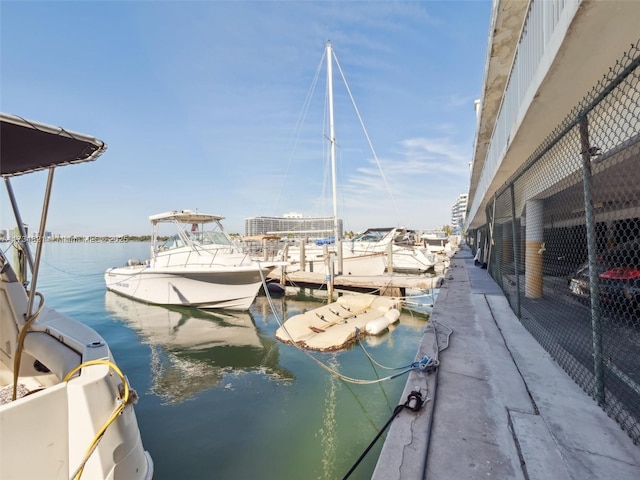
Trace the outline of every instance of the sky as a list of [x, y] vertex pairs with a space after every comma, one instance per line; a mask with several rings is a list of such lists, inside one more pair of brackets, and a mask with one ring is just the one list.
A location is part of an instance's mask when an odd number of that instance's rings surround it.
[[[5, 1], [0, 2], [0, 111], [93, 136], [107, 143], [109, 149], [94, 162], [56, 169], [46, 230], [62, 235], [150, 235], [149, 215], [184, 208], [223, 216], [228, 232], [244, 234], [244, 219], [256, 216], [281, 216], [292, 211], [307, 216], [333, 216], [331, 169], [328, 161], [325, 45], [330, 41], [339, 66], [333, 65], [338, 213], [346, 231], [358, 232], [370, 227], [403, 226], [417, 230], [434, 229], [450, 224], [451, 208], [459, 194], [468, 192], [475, 127], [474, 101], [481, 96], [492, 1], [397, 1]], [[46, 173], [41, 172], [10, 179], [25, 223], [35, 232], [40, 220]], [[0, 201], [0, 229], [13, 228], [16, 224], [3, 186]]]

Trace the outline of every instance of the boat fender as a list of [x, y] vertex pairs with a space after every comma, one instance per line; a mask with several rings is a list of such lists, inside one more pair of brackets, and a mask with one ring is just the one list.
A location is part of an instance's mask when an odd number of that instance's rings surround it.
[[382, 316], [368, 322], [365, 327], [366, 332], [371, 335], [377, 335], [387, 329], [390, 323], [389, 319], [385, 316]]
[[400, 316], [400, 311], [394, 308], [387, 311], [384, 315], [389, 321], [391, 325], [395, 323], [399, 320]]

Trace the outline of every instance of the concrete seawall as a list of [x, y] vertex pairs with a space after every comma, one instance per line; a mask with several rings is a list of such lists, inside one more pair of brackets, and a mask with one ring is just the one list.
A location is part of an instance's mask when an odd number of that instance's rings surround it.
[[558, 365], [521, 324], [510, 308], [500, 289], [486, 271], [475, 266], [470, 250], [464, 245], [453, 257], [416, 355], [416, 361], [427, 355], [439, 361], [439, 367], [429, 372], [411, 371], [399, 403], [404, 403], [412, 391], [419, 391], [426, 403], [416, 412], [404, 408], [391, 424], [372, 478], [376, 480], [410, 479], [451, 480], [487, 478], [512, 479], [606, 479], [634, 480], [640, 478], [640, 449], [631, 439]]

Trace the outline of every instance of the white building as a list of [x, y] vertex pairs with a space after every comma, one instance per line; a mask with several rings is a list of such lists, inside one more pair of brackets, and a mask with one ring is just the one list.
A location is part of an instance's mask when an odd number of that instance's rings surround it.
[[[264, 234], [277, 235], [284, 238], [325, 238], [334, 236], [334, 221], [333, 217], [306, 217], [297, 213], [289, 213], [279, 217], [272, 217], [262, 216], [245, 218], [245, 235], [247, 236], [266, 235]], [[341, 239], [343, 235], [343, 225], [342, 220], [338, 219], [338, 229]]]
[[[640, 444], [640, 395], [638, 346], [640, 341], [640, 293], [636, 298], [636, 271], [640, 270], [640, 75], [640, 1], [550, 0], [494, 0], [481, 99], [476, 105], [476, 128], [465, 229], [467, 241], [475, 254], [475, 264], [485, 268], [500, 287], [518, 320], [583, 389], [603, 407], [635, 441]], [[574, 450], [566, 458], [580, 456]]]
[[451, 211], [451, 225], [454, 234], [460, 234], [463, 230], [466, 214], [467, 206], [468, 194], [460, 194], [453, 205]]
[[640, 1], [538, 0], [526, 1], [494, 0], [488, 41], [482, 97], [477, 107], [477, 128], [473, 156], [467, 217], [467, 230], [478, 228], [486, 224], [485, 208], [496, 191], [523, 165], [533, 152], [562, 120], [602, 78], [630, 47], [638, 42], [640, 35]]

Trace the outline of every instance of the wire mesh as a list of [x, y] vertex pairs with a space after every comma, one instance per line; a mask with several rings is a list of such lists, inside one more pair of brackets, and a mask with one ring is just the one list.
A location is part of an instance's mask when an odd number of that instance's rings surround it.
[[531, 155], [529, 159], [495, 195], [486, 210], [487, 224], [480, 230], [467, 233], [473, 252], [481, 248], [485, 253], [479, 257], [501, 288], [521, 322], [572, 378], [614, 418], [636, 443], [640, 441], [640, 45], [638, 41]]

